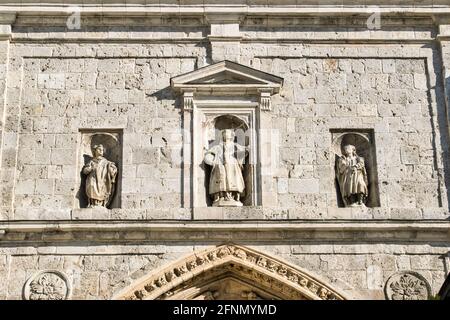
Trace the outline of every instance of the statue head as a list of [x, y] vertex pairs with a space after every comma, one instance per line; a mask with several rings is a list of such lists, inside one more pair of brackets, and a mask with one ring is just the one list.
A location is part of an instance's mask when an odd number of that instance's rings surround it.
[[356, 155], [356, 149], [354, 145], [348, 144], [343, 147], [343, 153], [345, 156]]
[[102, 144], [97, 144], [99, 145], [94, 145], [92, 149], [92, 153], [94, 157], [99, 157], [104, 155], [105, 149]]
[[224, 142], [230, 142], [234, 141], [235, 134], [233, 130], [229, 129], [226, 129], [222, 131], [222, 137]]

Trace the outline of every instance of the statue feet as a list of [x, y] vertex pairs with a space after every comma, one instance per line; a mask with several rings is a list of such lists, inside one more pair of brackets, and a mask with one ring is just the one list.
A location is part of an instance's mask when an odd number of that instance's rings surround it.
[[221, 193], [216, 193], [214, 196], [213, 206], [218, 207], [236, 207], [243, 206], [243, 204], [240, 200], [240, 194], [236, 192], [219, 192]]
[[226, 199], [222, 198], [217, 201], [213, 202], [213, 206], [218, 207], [238, 207], [243, 206], [243, 203], [239, 201], [237, 201], [233, 199]]
[[104, 200], [90, 199], [88, 201], [88, 206], [86, 207], [90, 208], [107, 207], [105, 206], [105, 202]]
[[346, 198], [346, 207], [366, 207], [365, 202], [366, 202], [366, 198], [364, 194], [352, 194], [351, 196]]
[[349, 207], [366, 207], [366, 205], [362, 202], [356, 202], [352, 203], [346, 206]]

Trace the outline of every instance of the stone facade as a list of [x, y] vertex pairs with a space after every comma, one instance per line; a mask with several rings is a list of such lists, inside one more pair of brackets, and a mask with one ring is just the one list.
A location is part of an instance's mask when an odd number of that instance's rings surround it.
[[[127, 1], [128, 8], [77, 4], [53, 12], [24, 5], [32, 0], [0, 7], [0, 106], [1, 116], [0, 299], [118, 299], [224, 297], [219, 291], [228, 286], [242, 290], [229, 296], [306, 299], [425, 299], [437, 294], [449, 270], [449, 196], [450, 170], [448, 114], [450, 103], [450, 5], [425, 4], [420, 8], [374, 3], [365, 8], [344, 4], [344, 10], [322, 5], [310, 6], [282, 1], [240, 1], [227, 5], [211, 0], [197, 4]], [[228, 129], [244, 128], [247, 165], [241, 168], [248, 198], [238, 207], [212, 206], [208, 194], [209, 172], [203, 161], [205, 152], [213, 145], [214, 130], [226, 125]], [[336, 176], [336, 159], [340, 158], [343, 144], [351, 143], [364, 159], [368, 177], [368, 200], [359, 206], [344, 206]], [[83, 168], [93, 156], [91, 149], [99, 140], [106, 148], [105, 158], [118, 167], [113, 196], [108, 205], [88, 207]], [[221, 275], [215, 268], [195, 268], [199, 264], [223, 265], [232, 278], [202, 292], [191, 292], [192, 286]], [[192, 258], [193, 251], [197, 257], [206, 252], [201, 263]], [[235, 270], [226, 264], [231, 261], [238, 265]], [[408, 286], [416, 293], [405, 293]]]

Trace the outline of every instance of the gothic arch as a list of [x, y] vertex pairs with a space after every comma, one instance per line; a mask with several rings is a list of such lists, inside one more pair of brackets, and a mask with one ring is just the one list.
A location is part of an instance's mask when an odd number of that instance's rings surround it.
[[[347, 297], [316, 277], [287, 262], [239, 245], [231, 244], [224, 244], [193, 253], [173, 263], [158, 269], [143, 277], [113, 296], [113, 299], [126, 300], [179, 299], [211, 299], [217, 296], [213, 288], [240, 286], [242, 290], [242, 298], [247, 299], [253, 298], [258, 299], [331, 300], [345, 300]], [[234, 298], [236, 300], [236, 292], [233, 292]]]

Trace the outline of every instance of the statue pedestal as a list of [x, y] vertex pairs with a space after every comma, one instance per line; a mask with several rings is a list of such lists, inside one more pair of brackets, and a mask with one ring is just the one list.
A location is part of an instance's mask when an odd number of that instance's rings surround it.
[[355, 203], [353, 203], [348, 205], [345, 207], [350, 207], [348, 208], [355, 207], [359, 207], [364, 208], [367, 206], [363, 203], [361, 204]]
[[243, 206], [242, 202], [234, 200], [222, 200], [221, 198], [221, 200], [214, 202], [213, 205], [215, 207], [238, 207]]

